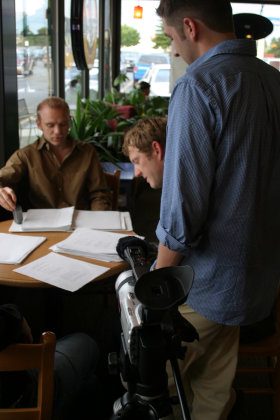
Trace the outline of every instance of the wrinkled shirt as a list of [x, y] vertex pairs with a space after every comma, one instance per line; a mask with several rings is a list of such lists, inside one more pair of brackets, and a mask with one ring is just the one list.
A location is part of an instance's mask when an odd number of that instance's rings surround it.
[[0, 187], [7, 186], [15, 190], [17, 195], [22, 181], [28, 195], [28, 202], [31, 208], [61, 208], [70, 206], [74, 206], [80, 210], [106, 210], [111, 209], [111, 204], [110, 195], [102, 168], [97, 154], [93, 146], [77, 140], [73, 140], [74, 146], [71, 152], [64, 159], [62, 163], [59, 163], [56, 157], [49, 148], [49, 144], [42, 138], [34, 142], [34, 143], [16, 151], [8, 160], [6, 164], [0, 171]]
[[167, 138], [160, 219], [157, 229], [158, 239], [167, 247], [184, 255], [184, 263], [194, 267], [194, 281], [186, 302], [197, 312], [215, 322], [231, 325], [249, 324], [265, 318], [271, 310], [280, 276], [280, 75], [278, 71], [257, 58], [255, 42], [251, 40], [229, 40], [219, 44], [207, 52], [188, 67], [186, 73], [176, 82], [171, 96], [168, 115]]

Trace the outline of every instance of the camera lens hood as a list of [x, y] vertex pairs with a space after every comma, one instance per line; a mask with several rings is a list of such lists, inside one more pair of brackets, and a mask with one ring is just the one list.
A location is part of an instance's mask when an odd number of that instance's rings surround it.
[[194, 274], [192, 267], [187, 265], [185, 266], [175, 266], [162, 268], [143, 274], [138, 280], [135, 285], [135, 294], [138, 300], [144, 305], [151, 309], [158, 310], [168, 310], [185, 302], [192, 285]]

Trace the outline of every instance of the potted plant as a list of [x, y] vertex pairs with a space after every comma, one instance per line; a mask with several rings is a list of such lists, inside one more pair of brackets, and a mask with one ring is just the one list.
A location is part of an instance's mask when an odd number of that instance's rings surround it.
[[146, 100], [140, 89], [134, 87], [132, 91], [128, 93], [121, 93], [116, 88], [128, 77], [121, 75], [114, 80], [114, 88], [106, 94], [104, 100], [81, 99], [79, 93], [77, 96], [77, 103], [76, 112], [71, 121], [71, 127], [70, 134], [75, 138], [92, 144], [96, 149], [101, 162], [108, 161], [117, 165], [118, 162], [128, 162], [128, 158], [122, 154], [122, 143], [125, 132], [144, 116], [163, 116], [167, 114], [168, 104], [168, 99], [160, 97], [154, 97]]

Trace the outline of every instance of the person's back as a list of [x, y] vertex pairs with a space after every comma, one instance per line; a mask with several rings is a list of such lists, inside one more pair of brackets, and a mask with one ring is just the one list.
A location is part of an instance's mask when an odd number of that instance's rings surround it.
[[[185, 157], [178, 147], [174, 161], [178, 159], [181, 173], [184, 173], [185, 190], [191, 192], [193, 184], [201, 183], [205, 189], [211, 188], [209, 208], [202, 208], [200, 203], [191, 202], [192, 211], [198, 213], [202, 210], [206, 212], [196, 217], [198, 224], [193, 223], [188, 237], [196, 238], [200, 234], [200, 243], [190, 250], [187, 258], [188, 264], [192, 265], [196, 274], [196, 280], [188, 298], [188, 304], [201, 313], [221, 322], [221, 311], [225, 323], [251, 323], [266, 317], [272, 305], [278, 281], [277, 270], [279, 266], [278, 250], [280, 245], [280, 118], [280, 76], [278, 71], [254, 57], [248, 49], [248, 41], [236, 40], [225, 42], [207, 53], [190, 66], [186, 74], [176, 83], [173, 94], [183, 98], [188, 97], [190, 101], [208, 100], [201, 107], [201, 113], [193, 116], [193, 133], [188, 132], [189, 137], [200, 138], [199, 144], [192, 143], [193, 150], [188, 150], [187, 166]], [[203, 106], [211, 110], [212, 116], [206, 134], [199, 132], [200, 120], [204, 116]], [[164, 187], [170, 191], [175, 190], [176, 180], [170, 169]], [[176, 123], [178, 108], [172, 107], [169, 114], [169, 121], [176, 136]], [[217, 272], [223, 281], [213, 282], [205, 287], [206, 279], [213, 278]], [[203, 232], [199, 232], [202, 217], [206, 220]], [[200, 166], [190, 163], [196, 160], [199, 154]], [[236, 45], [239, 49], [239, 54], [234, 54]], [[178, 204], [175, 196], [171, 203]], [[212, 181], [211, 175], [216, 170], [215, 177]], [[209, 168], [209, 155], [212, 162]], [[203, 299], [204, 293], [209, 299]], [[167, 155], [172, 149], [167, 149]], [[212, 296], [211, 303], [208, 296]]]
[[278, 144], [280, 112], [279, 105], [279, 74], [256, 59], [256, 46], [254, 40], [237, 40], [234, 31], [231, 5], [229, 0], [161, 0], [157, 12], [162, 19], [165, 32], [173, 41], [173, 55], [182, 57], [189, 66], [185, 75], [175, 84], [169, 104], [165, 161], [160, 220], [157, 229], [157, 236], [160, 241], [156, 269], [181, 263], [184, 254], [184, 263], [192, 266], [194, 270], [194, 281], [186, 302], [179, 307], [180, 313], [198, 330], [199, 342], [189, 343], [187, 355], [180, 368], [189, 402], [192, 420], [204, 419], [219, 420], [226, 418], [236, 398], [232, 388], [238, 357], [239, 335], [240, 325], [253, 323], [267, 316], [272, 308], [280, 275], [280, 264], [276, 258], [280, 226], [277, 215], [280, 209], [279, 148]]

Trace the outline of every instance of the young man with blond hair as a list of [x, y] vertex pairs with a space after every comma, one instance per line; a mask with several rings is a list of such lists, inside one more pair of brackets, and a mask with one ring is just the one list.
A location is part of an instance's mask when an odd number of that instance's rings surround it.
[[125, 155], [128, 156], [134, 166], [135, 177], [141, 176], [149, 183], [151, 187], [156, 189], [162, 187], [164, 159], [166, 135], [166, 131], [167, 119], [163, 117], [144, 117], [136, 123], [134, 127], [129, 130], [125, 135], [122, 150]]

